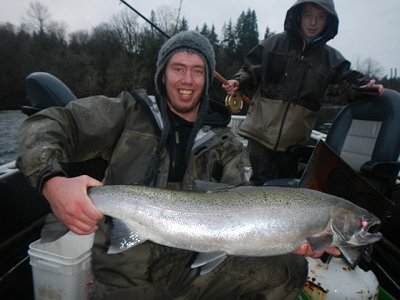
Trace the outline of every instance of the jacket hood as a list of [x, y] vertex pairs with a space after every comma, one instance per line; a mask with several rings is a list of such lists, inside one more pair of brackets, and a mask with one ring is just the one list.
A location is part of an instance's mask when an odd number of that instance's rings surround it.
[[300, 15], [302, 7], [305, 3], [310, 3], [318, 5], [325, 9], [329, 14], [329, 19], [325, 29], [322, 32], [314, 41], [320, 41], [324, 43], [332, 39], [337, 35], [338, 31], [339, 24], [339, 20], [334, 4], [333, 0], [297, 0], [296, 2], [287, 12], [284, 24], [284, 30], [289, 34], [297, 39], [302, 39], [302, 36], [300, 32]]

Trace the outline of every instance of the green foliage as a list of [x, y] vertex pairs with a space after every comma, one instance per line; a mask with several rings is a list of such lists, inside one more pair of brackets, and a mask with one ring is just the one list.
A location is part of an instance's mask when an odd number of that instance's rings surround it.
[[[144, 88], [150, 93], [154, 92], [154, 80], [155, 66], [159, 48], [165, 41], [165, 37], [134, 14], [123, 12], [108, 23], [104, 23], [94, 28], [91, 32], [83, 31], [72, 32], [68, 37], [59, 23], [52, 24], [48, 19], [50, 14], [43, 14], [47, 7], [39, 7], [30, 14], [31, 25], [40, 21], [39, 29], [28, 24], [23, 24], [18, 27], [11, 24], [0, 24], [0, 94], [0, 109], [11, 108], [17, 108], [26, 103], [25, 85], [24, 80], [29, 73], [37, 71], [48, 72], [60, 78], [79, 97], [97, 94], [116, 96], [120, 91], [135, 88]], [[226, 78], [230, 78], [238, 69], [242, 62], [244, 54], [258, 43], [258, 32], [255, 12], [249, 10], [242, 13], [235, 26], [231, 21], [224, 27], [222, 41], [218, 37], [214, 24], [210, 28], [205, 22], [200, 31], [209, 39], [215, 50], [218, 72]], [[184, 17], [176, 19], [171, 17], [170, 24], [166, 30], [169, 35], [189, 29], [189, 21]], [[226, 95], [219, 82], [214, 81], [211, 92], [214, 97], [223, 102]], [[150, 20], [157, 25], [158, 19], [153, 11]], [[159, 22], [165, 24], [167, 20], [163, 19]]]
[[[112, 19], [110, 23], [104, 23], [94, 28], [91, 32], [83, 31], [74, 32], [67, 36], [61, 25], [49, 22], [50, 14], [45, 6], [31, 7], [29, 17], [30, 23], [17, 27], [11, 24], [0, 24], [0, 94], [0, 109], [11, 108], [17, 108], [26, 103], [24, 80], [29, 73], [39, 71], [52, 73], [66, 83], [78, 97], [82, 97], [95, 94], [102, 94], [115, 97], [121, 90], [136, 88], [146, 88], [151, 94], [154, 90], [154, 81], [155, 66], [158, 51], [165, 39], [159, 32], [140, 20], [135, 14], [124, 12]], [[215, 50], [218, 72], [227, 78], [231, 77], [240, 66], [244, 53], [258, 43], [258, 33], [255, 12], [249, 10], [238, 18], [237, 25], [233, 25], [231, 21], [224, 29], [223, 40], [219, 40], [214, 26], [203, 25], [201, 32], [209, 39]], [[189, 29], [189, 22], [185, 17], [168, 20], [163, 19], [157, 20], [156, 14], [152, 11], [150, 20], [154, 23], [170, 24], [166, 30], [169, 35]], [[220, 83], [214, 82], [212, 89], [212, 94], [222, 101], [225, 95]]]
[[258, 44], [259, 40], [259, 36], [256, 15], [254, 9], [252, 12], [249, 8], [246, 13], [242, 12], [239, 18], [236, 26], [237, 42], [237, 56], [243, 60], [244, 56], [248, 52]]
[[29, 46], [32, 41], [32, 36], [23, 31], [17, 31], [13, 25], [9, 24], [0, 27], [0, 101], [1, 107], [8, 108], [12, 108], [15, 101], [18, 100], [22, 103], [22, 102], [25, 97], [23, 79], [27, 73], [29, 73], [32, 69], [31, 64], [32, 58]]

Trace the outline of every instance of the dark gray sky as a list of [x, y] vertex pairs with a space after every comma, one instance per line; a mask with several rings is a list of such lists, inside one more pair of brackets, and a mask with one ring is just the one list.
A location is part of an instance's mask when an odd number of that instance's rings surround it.
[[[335, 39], [328, 43], [340, 51], [354, 65], [358, 62], [370, 58], [379, 63], [385, 70], [385, 75], [390, 75], [390, 70], [397, 67], [397, 74], [400, 75], [400, 36], [398, 23], [400, 16], [400, 0], [336, 0], [335, 4], [340, 20], [339, 33]], [[287, 10], [296, 0], [201, 0], [182, 0], [182, 14], [189, 22], [190, 29], [194, 29], [197, 24], [200, 28], [204, 23], [215, 26], [217, 34], [221, 37], [222, 26], [230, 20], [235, 24], [241, 12], [249, 8], [256, 11], [259, 28], [260, 38], [264, 33], [267, 25], [274, 31], [279, 32], [283, 30], [283, 22]], [[68, 32], [84, 29], [89, 30], [100, 23], [109, 21], [112, 16], [127, 8], [117, 0], [40, 0], [41, 3], [48, 7], [51, 17], [55, 21], [66, 23]], [[29, 7], [30, 0], [1, 0], [0, 22], [10, 22], [16, 25], [20, 24]], [[177, 9], [181, 0], [165, 0], [161, 1], [151, 0], [125, 0], [148, 18], [152, 9], [157, 12], [168, 6]]]

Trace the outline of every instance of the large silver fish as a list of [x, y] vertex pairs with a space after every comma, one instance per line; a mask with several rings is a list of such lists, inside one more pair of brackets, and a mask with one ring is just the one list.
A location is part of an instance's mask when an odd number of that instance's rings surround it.
[[113, 218], [114, 230], [110, 252], [119, 252], [148, 240], [172, 247], [202, 252], [221, 252], [232, 255], [257, 256], [268, 256], [288, 253], [298, 248], [303, 242], [308, 241], [314, 249], [323, 249], [329, 246], [347, 247], [364, 245], [375, 242], [381, 238], [381, 234], [368, 232], [370, 228], [380, 223], [379, 219], [367, 211], [344, 199], [313, 190], [308, 189], [277, 187], [241, 187], [212, 192], [200, 192], [169, 190], [151, 187], [137, 186], [103, 186], [90, 188], [89, 196], [100, 211]]
[[194, 266], [205, 264], [217, 258], [223, 259], [224, 255], [253, 256], [273, 256], [292, 252], [308, 241], [314, 250], [322, 250], [330, 246], [345, 247], [353, 247], [373, 243], [381, 238], [381, 234], [368, 231], [380, 223], [379, 219], [367, 211], [344, 199], [309, 189], [281, 187], [239, 187], [215, 192], [200, 192], [172, 190], [150, 187], [126, 185], [90, 187], [89, 195], [96, 207], [104, 214], [112, 217], [114, 226], [112, 233], [109, 253], [120, 252], [148, 240], [171, 247], [186, 249], [202, 253], [211, 253], [212, 258], [205, 258], [203, 262], [198, 262]]

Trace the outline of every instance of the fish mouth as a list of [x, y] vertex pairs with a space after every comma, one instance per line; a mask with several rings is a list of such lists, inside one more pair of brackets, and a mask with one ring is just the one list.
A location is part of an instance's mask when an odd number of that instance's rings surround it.
[[362, 227], [355, 237], [358, 242], [359, 245], [363, 245], [376, 242], [382, 238], [382, 233], [378, 232], [381, 222], [378, 218], [374, 218], [368, 221], [367, 220], [367, 225]]

